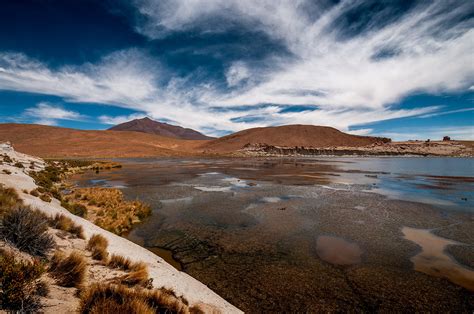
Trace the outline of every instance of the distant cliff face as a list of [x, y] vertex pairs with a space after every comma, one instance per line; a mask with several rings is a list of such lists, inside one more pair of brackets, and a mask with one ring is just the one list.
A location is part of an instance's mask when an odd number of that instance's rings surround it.
[[159, 135], [167, 137], [182, 139], [193, 140], [205, 140], [214, 139], [211, 137], [209, 137], [197, 131], [191, 129], [159, 122], [150, 119], [146, 117], [145, 118], [132, 120], [109, 128], [109, 130], [118, 131], [133, 131], [146, 133]]

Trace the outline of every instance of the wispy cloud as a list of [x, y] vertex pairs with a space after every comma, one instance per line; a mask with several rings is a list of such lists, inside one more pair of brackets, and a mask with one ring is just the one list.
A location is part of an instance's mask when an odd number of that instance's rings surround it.
[[64, 120], [83, 121], [87, 119], [88, 117], [77, 112], [65, 109], [57, 105], [55, 105], [45, 102], [40, 102], [35, 106], [27, 109], [23, 112], [22, 116], [23, 118], [32, 119], [35, 123], [47, 125], [56, 125], [58, 120]]
[[449, 136], [455, 140], [472, 140], [474, 137], [474, 126], [458, 126], [454, 127], [437, 127], [421, 128], [417, 127], [413, 128], [401, 128], [395, 132], [385, 132], [380, 135], [386, 136], [399, 141], [418, 139], [422, 139], [441, 140], [445, 136]]
[[133, 113], [135, 114], [125, 115], [115, 116], [103, 115], [99, 116], [98, 119], [101, 123], [111, 125], [115, 125], [119, 124], [136, 119], [140, 119], [145, 117], [148, 115], [141, 113]]
[[421, 118], [429, 118], [437, 116], [446, 115], [456, 113], [467, 112], [474, 111], [474, 108], [465, 108], [461, 109], [451, 110], [439, 112], [427, 114], [419, 116]]

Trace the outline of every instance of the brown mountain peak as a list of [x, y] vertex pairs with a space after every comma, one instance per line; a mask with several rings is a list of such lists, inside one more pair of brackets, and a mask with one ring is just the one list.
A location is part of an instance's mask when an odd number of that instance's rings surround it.
[[182, 127], [156, 121], [155, 121], [148, 117], [143, 117], [145, 118], [135, 119], [112, 127], [108, 130], [117, 131], [132, 131], [153, 134], [174, 138], [192, 140], [203, 140], [214, 139], [211, 137], [209, 137], [199, 132], [192, 129]]

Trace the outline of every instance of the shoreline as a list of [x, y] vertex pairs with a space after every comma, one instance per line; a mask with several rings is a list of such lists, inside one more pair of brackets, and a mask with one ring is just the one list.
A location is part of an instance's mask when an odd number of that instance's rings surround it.
[[[160, 257], [146, 249], [126, 239], [101, 228], [89, 221], [73, 214], [61, 206], [60, 202], [53, 198], [50, 203], [34, 196], [21, 191], [30, 191], [38, 188], [32, 177], [27, 174], [25, 169], [19, 168], [8, 164], [2, 163], [0, 166], [0, 181], [6, 188], [14, 188], [17, 192], [24, 204], [40, 211], [51, 217], [57, 214], [61, 214], [69, 218], [76, 224], [83, 227], [85, 237], [89, 238], [94, 234], [100, 234], [108, 240], [109, 244], [108, 250], [110, 254], [115, 254], [124, 256], [135, 262], [143, 262], [148, 266], [149, 276], [157, 287], [163, 287], [174, 290], [178, 294], [184, 296], [193, 305], [203, 304], [210, 308], [209, 312], [218, 311], [225, 313], [241, 313], [241, 311], [219, 296], [202, 283], [185, 273], [177, 270]], [[44, 161], [39, 158], [34, 157], [14, 151], [9, 145], [2, 144], [0, 147], [0, 153], [8, 156], [13, 160], [18, 162], [29, 163], [34, 162], [39, 169], [46, 167]]]

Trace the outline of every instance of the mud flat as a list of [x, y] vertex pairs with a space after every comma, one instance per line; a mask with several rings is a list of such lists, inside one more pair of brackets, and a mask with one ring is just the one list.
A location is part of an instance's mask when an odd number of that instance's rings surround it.
[[[451, 248], [468, 248], [472, 245], [474, 216], [470, 208], [472, 194], [469, 176], [462, 177], [469, 160], [460, 161], [458, 170], [449, 168], [450, 177], [443, 171], [424, 173], [423, 163], [400, 161], [409, 165], [392, 164], [391, 159], [360, 161], [353, 159], [284, 160], [267, 159], [241, 160], [215, 159], [162, 159], [158, 160], [132, 160], [122, 169], [98, 176], [85, 175], [75, 178], [78, 184], [87, 185], [97, 179], [124, 183], [123, 193], [131, 199], [138, 198], [153, 206], [153, 215], [133, 230], [128, 238], [147, 248], [162, 248], [178, 262], [184, 271], [207, 285], [226, 299], [246, 312], [267, 311], [299, 312], [304, 311], [444, 311], [473, 312], [474, 302], [471, 286], [465, 284], [469, 252], [448, 253], [450, 262], [436, 274], [426, 273], [416, 266], [421, 251], [431, 248], [405, 236], [404, 230], [428, 230], [450, 243], [443, 254]], [[448, 165], [451, 161], [426, 159], [425, 163], [441, 164]], [[449, 274], [461, 268], [462, 283]], [[441, 189], [419, 189], [419, 183], [441, 187]], [[419, 197], [424, 203], [405, 201], [406, 196]], [[390, 198], [380, 192], [392, 191]]]
[[448, 245], [463, 245], [462, 243], [437, 236], [432, 234], [430, 230], [419, 229], [404, 227], [402, 230], [404, 237], [420, 246], [421, 250], [418, 254], [412, 257], [411, 260], [414, 264], [415, 270], [425, 273], [429, 275], [443, 277], [457, 284], [466, 288], [471, 291], [474, 291], [474, 271], [465, 266], [461, 265], [445, 252]]

